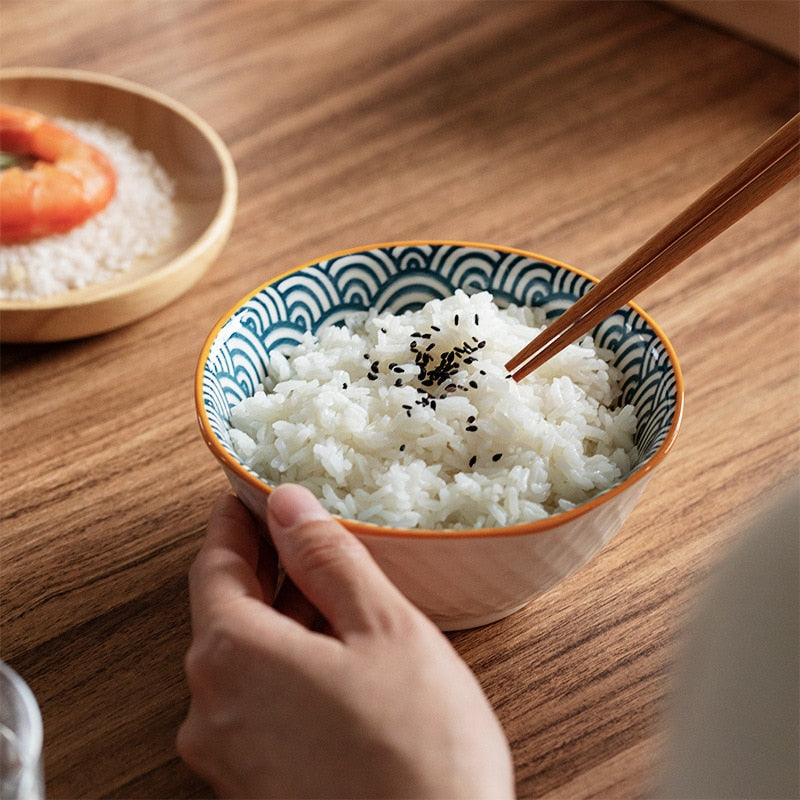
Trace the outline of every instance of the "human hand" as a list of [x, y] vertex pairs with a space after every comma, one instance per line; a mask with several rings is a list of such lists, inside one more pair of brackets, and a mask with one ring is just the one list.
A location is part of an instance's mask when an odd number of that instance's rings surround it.
[[334, 521], [308, 490], [286, 484], [270, 494], [267, 526], [289, 579], [274, 602], [276, 558], [243, 505], [230, 494], [219, 498], [211, 514], [206, 539], [189, 573], [193, 639], [184, 664], [192, 696], [188, 716], [178, 732], [177, 747], [185, 762], [224, 796], [506, 798], [514, 796], [513, 769], [506, 737], [477, 681], [441, 632], [398, 591], [355, 537]]

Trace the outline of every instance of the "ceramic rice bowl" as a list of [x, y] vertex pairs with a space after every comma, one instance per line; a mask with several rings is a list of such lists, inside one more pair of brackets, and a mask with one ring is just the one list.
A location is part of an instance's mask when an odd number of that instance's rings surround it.
[[[195, 379], [195, 403], [202, 435], [241, 501], [262, 521], [271, 484], [245, 466], [233, 450], [228, 428], [232, 408], [262, 386], [266, 362], [273, 349], [289, 352], [305, 332], [344, 322], [349, 314], [373, 308], [398, 314], [461, 289], [468, 294], [488, 290], [500, 306], [510, 303], [542, 307], [551, 320], [592, 287], [596, 279], [557, 261], [513, 248], [454, 242], [400, 242], [341, 252], [302, 266], [267, 282], [236, 304], [214, 327], [202, 348]], [[679, 365], [670, 343], [652, 320], [634, 305], [628, 305], [600, 323], [593, 332], [596, 343], [614, 353], [614, 364], [622, 373], [620, 402], [634, 405], [638, 422], [635, 438], [639, 458], [630, 474], [618, 484], [577, 507], [534, 522], [499, 528], [456, 530], [393, 529], [346, 519], [343, 524], [358, 536], [393, 582], [444, 631], [489, 624], [510, 614], [588, 562], [619, 529], [636, 504], [654, 470], [670, 450], [678, 433], [683, 401], [683, 386]]]

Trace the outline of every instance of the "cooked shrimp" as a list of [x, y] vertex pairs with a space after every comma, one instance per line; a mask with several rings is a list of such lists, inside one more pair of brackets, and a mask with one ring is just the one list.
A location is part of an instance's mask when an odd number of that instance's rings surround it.
[[81, 224], [105, 207], [113, 196], [116, 188], [116, 174], [111, 164], [103, 153], [37, 112], [10, 106], [0, 106], [0, 151], [32, 161], [31, 165], [20, 163], [4, 168], [0, 174], [0, 243], [15, 243], [67, 231]]

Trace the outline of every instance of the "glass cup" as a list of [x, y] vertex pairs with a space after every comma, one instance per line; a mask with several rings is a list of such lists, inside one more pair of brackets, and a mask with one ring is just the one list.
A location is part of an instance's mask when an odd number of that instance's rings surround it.
[[42, 758], [43, 728], [41, 714], [33, 694], [21, 677], [5, 663], [0, 660], [0, 800], [42, 800], [44, 793]]

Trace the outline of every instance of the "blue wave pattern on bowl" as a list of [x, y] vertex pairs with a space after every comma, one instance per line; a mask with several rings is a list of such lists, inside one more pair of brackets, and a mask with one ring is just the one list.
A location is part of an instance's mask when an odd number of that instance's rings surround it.
[[[228, 428], [231, 407], [261, 388], [269, 354], [277, 348], [285, 352], [297, 344], [305, 333], [327, 325], [345, 323], [349, 315], [372, 308], [398, 314], [452, 294], [458, 287], [469, 294], [488, 290], [500, 306], [510, 303], [543, 307], [548, 320], [557, 316], [595, 284], [591, 280], [564, 267], [501, 250], [443, 244], [425, 244], [377, 248], [331, 258], [282, 277], [261, 289], [241, 306], [219, 332], [203, 371], [203, 399], [211, 428], [233, 457]], [[658, 335], [634, 308], [624, 307], [594, 328], [595, 343], [616, 353], [614, 363], [622, 374], [620, 403], [634, 405], [639, 422], [636, 439], [640, 465], [653, 455], [665, 440], [677, 408], [677, 386], [669, 355]]]

